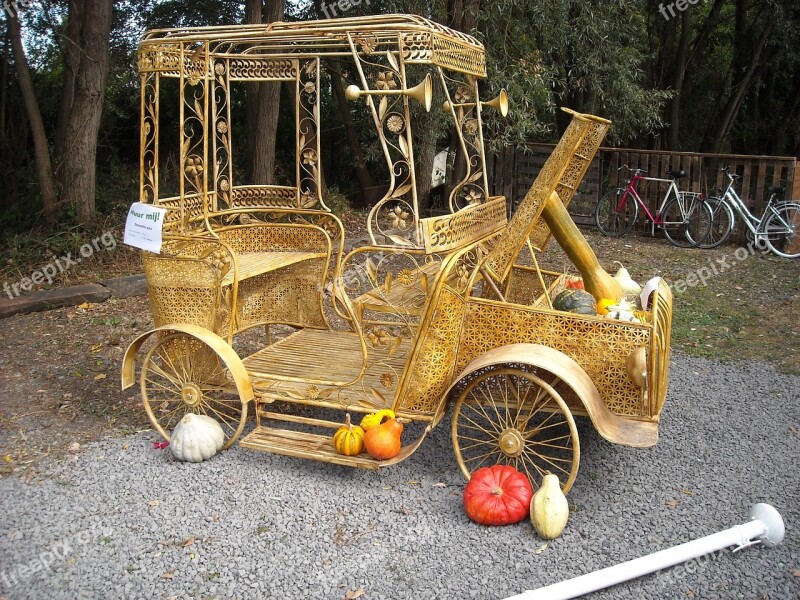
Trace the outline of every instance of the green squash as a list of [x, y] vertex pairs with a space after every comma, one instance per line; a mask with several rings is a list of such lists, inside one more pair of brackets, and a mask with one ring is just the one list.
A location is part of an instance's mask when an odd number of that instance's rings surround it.
[[553, 308], [557, 310], [576, 314], [593, 315], [597, 314], [595, 299], [591, 294], [583, 290], [575, 289], [565, 289], [557, 295], [553, 301]]

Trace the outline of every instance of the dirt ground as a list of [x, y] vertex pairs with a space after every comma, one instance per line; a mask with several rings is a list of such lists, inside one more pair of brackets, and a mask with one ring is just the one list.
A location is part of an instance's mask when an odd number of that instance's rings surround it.
[[[32, 477], [41, 459], [79, 451], [82, 444], [108, 436], [119, 436], [149, 428], [137, 387], [120, 391], [120, 365], [125, 348], [138, 335], [153, 327], [146, 296], [122, 300], [110, 299], [104, 303], [15, 316], [0, 322], [0, 477], [13, 473]], [[612, 273], [619, 267], [612, 262], [621, 261], [640, 284], [658, 274], [673, 284], [684, 280], [685, 292], [676, 292], [673, 327], [673, 349], [723, 360], [766, 360], [791, 373], [800, 372], [800, 261], [790, 261], [729, 245], [711, 251], [676, 249], [662, 239], [629, 236], [622, 239], [605, 238], [592, 231], [584, 232], [603, 266]], [[559, 271], [575, 271], [554, 242], [542, 257], [542, 266]], [[114, 275], [127, 274], [111, 266]]]

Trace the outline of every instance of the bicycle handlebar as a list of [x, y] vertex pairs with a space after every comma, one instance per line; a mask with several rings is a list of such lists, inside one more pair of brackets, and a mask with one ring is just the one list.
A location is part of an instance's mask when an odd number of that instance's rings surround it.
[[628, 166], [630, 165], [625, 164], [618, 168], [618, 172], [622, 170], [622, 169], [626, 169], [629, 172], [633, 171], [633, 176], [642, 175], [647, 176], [647, 172], [644, 170], [639, 168], [635, 168], [633, 169]]

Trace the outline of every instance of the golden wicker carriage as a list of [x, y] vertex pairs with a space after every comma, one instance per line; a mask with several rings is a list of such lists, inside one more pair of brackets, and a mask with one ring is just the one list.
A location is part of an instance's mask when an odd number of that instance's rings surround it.
[[[654, 292], [643, 323], [631, 323], [552, 310], [551, 299], [564, 285], [565, 275], [539, 269], [536, 255], [553, 235], [571, 258], [595, 295], [620, 295], [565, 210], [611, 123], [603, 119], [577, 113], [513, 218], [506, 220], [506, 198], [489, 196], [481, 128], [482, 105], [506, 109], [504, 96], [490, 104], [478, 101], [478, 80], [485, 76], [483, 47], [476, 39], [415, 16], [393, 15], [312, 22], [154, 31], [141, 40], [139, 58], [142, 88], [141, 201], [168, 208], [161, 254], [142, 253], [156, 328], [135, 339], [123, 357], [122, 388], [134, 385], [137, 357], [143, 347], [139, 378], [145, 407], [156, 429], [166, 437], [185, 412], [201, 412], [218, 419], [226, 433], [226, 448], [242, 434], [250, 410], [255, 411], [255, 427], [239, 442], [245, 447], [363, 468], [385, 467], [409, 457], [452, 406], [452, 437], [457, 461], [466, 477], [478, 466], [504, 462], [527, 472], [534, 486], [547, 469], [559, 475], [566, 492], [574, 482], [581, 452], [573, 415], [587, 415], [604, 439], [634, 447], [656, 444], [659, 414], [666, 396], [672, 295], [664, 283]], [[326, 208], [320, 180], [320, 61], [351, 59], [361, 84], [347, 89], [348, 99], [363, 98], [375, 121], [391, 184], [368, 214], [369, 243], [344, 253], [345, 232], [339, 219]], [[231, 83], [276, 80], [294, 86], [296, 102], [295, 181], [294, 186], [248, 185], [237, 181], [232, 162]], [[453, 122], [466, 164], [466, 175], [449, 196], [450, 214], [421, 219], [417, 204], [410, 99], [430, 107], [434, 83]], [[332, 430], [340, 426], [345, 412], [370, 412], [387, 407], [412, 424], [400, 455], [388, 461], [338, 454], [331, 443]], [[160, 91], [171, 80], [180, 102], [178, 194], [162, 198], [159, 167]], [[266, 327], [264, 346], [242, 358], [231, 348], [237, 334], [257, 326]], [[636, 356], [646, 374], [628, 374]]]

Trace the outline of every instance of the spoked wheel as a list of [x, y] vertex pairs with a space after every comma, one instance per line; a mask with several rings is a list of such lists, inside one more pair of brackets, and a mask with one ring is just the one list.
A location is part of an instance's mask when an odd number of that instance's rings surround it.
[[574, 420], [565, 402], [552, 386], [533, 373], [510, 367], [493, 367], [469, 382], [458, 398], [453, 417], [451, 434], [457, 461], [464, 475], [469, 479], [472, 472], [484, 466], [506, 464], [526, 473], [535, 490], [547, 472], [558, 475], [564, 494], [570, 490], [577, 475], [580, 456], [579, 440]]
[[800, 256], [800, 213], [800, 204], [786, 203], [775, 207], [775, 211], [768, 218], [764, 227], [766, 243], [769, 249], [777, 255], [786, 258], [795, 258]]
[[726, 241], [732, 231], [734, 220], [734, 214], [729, 204], [720, 198], [714, 197], [710, 197], [705, 200], [712, 212], [712, 221], [710, 230], [705, 240], [697, 245], [699, 248], [708, 249], [714, 248], [720, 245]]
[[675, 246], [685, 248], [694, 247], [704, 242], [711, 229], [713, 216], [712, 211], [708, 204], [701, 200], [683, 196], [679, 199], [674, 197], [665, 205], [662, 215], [663, 229], [668, 240]]
[[161, 337], [144, 358], [140, 379], [140, 383], [145, 409], [153, 425], [162, 436], [169, 440], [171, 432], [184, 415], [190, 412], [209, 416], [219, 422], [225, 434], [225, 449], [237, 439], [243, 428], [247, 417], [247, 403], [242, 401], [225, 364], [214, 350], [201, 341], [185, 333], [173, 333]]
[[638, 206], [635, 200], [629, 196], [622, 202], [623, 189], [609, 190], [598, 202], [595, 211], [596, 226], [605, 236], [620, 237], [626, 233], [633, 227], [638, 215]]

